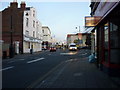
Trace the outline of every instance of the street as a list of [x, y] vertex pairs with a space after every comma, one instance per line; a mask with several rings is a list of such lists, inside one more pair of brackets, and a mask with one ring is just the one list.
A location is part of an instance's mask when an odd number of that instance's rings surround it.
[[18, 55], [11, 59], [7, 59], [3, 60], [2, 67], [4, 68], [0, 71], [2, 71], [2, 83], [3, 87], [1, 88], [110, 88], [119, 87], [111, 81], [107, 74], [104, 73], [97, 69], [94, 63], [89, 63], [88, 61], [88, 57], [90, 54], [90, 50], [86, 49], [82, 49], [78, 51], [58, 50], [55, 52], [44, 51], [42, 52], [37, 53], [29, 54]]

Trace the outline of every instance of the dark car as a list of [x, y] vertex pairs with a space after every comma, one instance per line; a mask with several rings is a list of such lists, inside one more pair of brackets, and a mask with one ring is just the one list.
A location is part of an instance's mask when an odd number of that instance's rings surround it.
[[52, 52], [56, 51], [56, 48], [54, 47], [50, 47], [50, 52]]

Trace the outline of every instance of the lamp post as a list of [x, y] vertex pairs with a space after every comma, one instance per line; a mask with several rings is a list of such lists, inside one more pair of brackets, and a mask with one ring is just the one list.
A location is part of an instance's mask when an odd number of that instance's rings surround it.
[[77, 29], [79, 27], [78, 33], [79, 32], [80, 34], [80, 26], [79, 26], [75, 28]]
[[12, 28], [13, 30], [12, 25], [12, 14], [11, 17], [11, 27], [10, 36], [10, 40], [11, 38], [10, 43], [9, 52], [10, 58], [13, 58], [14, 57], [14, 53], [13, 40], [13, 32]]
[[76, 30], [78, 27], [78, 35], [77, 33], [78, 37], [78, 43], [77, 41], [78, 47], [79, 47], [81, 43], [81, 41], [79, 37], [80, 30], [80, 26], [78, 26], [77, 28], [76, 26]]

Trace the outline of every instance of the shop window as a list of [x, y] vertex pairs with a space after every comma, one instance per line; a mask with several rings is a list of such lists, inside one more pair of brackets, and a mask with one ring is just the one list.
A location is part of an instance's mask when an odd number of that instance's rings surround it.
[[109, 23], [105, 23], [107, 24], [104, 24], [104, 58], [105, 62], [108, 62], [109, 58], [108, 59], [109, 55], [109, 50], [108, 52], [109, 46], [109, 28], [108, 27]]
[[107, 22], [104, 26], [104, 36], [105, 44], [105, 48], [108, 48], [108, 24]]
[[113, 64], [120, 64], [120, 31], [119, 33], [120, 29], [119, 20], [115, 19], [113, 19], [110, 23], [110, 53], [111, 57], [109, 58], [111, 58], [110, 62]]

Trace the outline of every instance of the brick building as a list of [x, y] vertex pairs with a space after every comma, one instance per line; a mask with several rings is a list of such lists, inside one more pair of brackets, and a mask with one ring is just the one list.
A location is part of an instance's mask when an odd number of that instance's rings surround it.
[[[14, 54], [13, 52], [17, 53], [15, 54], [30, 52], [31, 47], [33, 50], [34, 48], [34, 44], [39, 44], [36, 46], [40, 46], [37, 48], [41, 48], [41, 37], [39, 37], [40, 35], [40, 31], [36, 30], [39, 28], [36, 26], [40, 26], [42, 27], [41, 24], [39, 25], [38, 24], [39, 21], [35, 18], [37, 17], [31, 19], [31, 17], [28, 17], [28, 14], [30, 11], [33, 11], [33, 13], [29, 14], [34, 17], [35, 11], [33, 8], [34, 7], [26, 7], [26, 6], [25, 2], [21, 2], [20, 7], [21, 8], [18, 8], [18, 4], [15, 0], [15, 2], [11, 2], [9, 7], [4, 9], [2, 12], [2, 32], [3, 48], [3, 52], [7, 52], [7, 56], [8, 56], [12, 53], [11, 52]], [[29, 24], [27, 25], [35, 27], [34, 28], [31, 32], [30, 30], [31, 29], [26, 26], [24, 25]], [[36, 49], [34, 50], [40, 51], [41, 49], [40, 50]], [[27, 23], [28, 18], [29, 20]], [[39, 30], [41, 30], [40, 27]], [[26, 13], [27, 11], [28, 13]], [[28, 30], [26, 30], [27, 28]], [[37, 33], [38, 35], [36, 35]], [[12, 50], [11, 48], [12, 46]], [[33, 21], [30, 21], [31, 20]], [[26, 33], [27, 32], [29, 33]], [[38, 33], [39, 31], [39, 34]]]

